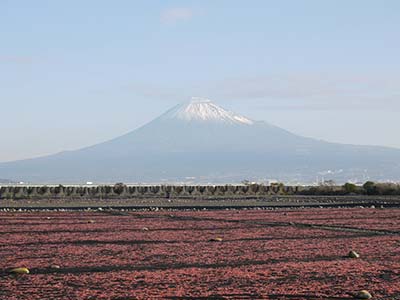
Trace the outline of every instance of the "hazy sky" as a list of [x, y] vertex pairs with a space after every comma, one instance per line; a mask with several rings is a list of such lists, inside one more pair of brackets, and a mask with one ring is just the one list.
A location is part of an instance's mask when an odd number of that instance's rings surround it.
[[379, 0], [251, 1], [133, 1], [67, 0], [63, 1], [0, 0], [0, 94], [1, 124], [0, 161], [19, 159], [83, 147], [118, 136], [136, 128], [157, 116], [172, 106], [193, 96], [208, 97], [224, 107], [257, 120], [265, 120], [299, 134], [326, 140], [347, 143], [383, 145], [400, 147], [400, 1]]

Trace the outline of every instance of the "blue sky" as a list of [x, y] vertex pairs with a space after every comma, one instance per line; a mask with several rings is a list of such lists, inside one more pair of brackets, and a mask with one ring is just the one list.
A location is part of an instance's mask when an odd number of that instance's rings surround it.
[[0, 0], [0, 73], [1, 135], [0, 162], [31, 157], [87, 146], [123, 134], [140, 126], [176, 104], [195, 96], [207, 97], [226, 108], [258, 120], [265, 120], [299, 134], [342, 143], [370, 144], [400, 147], [398, 132], [400, 126], [400, 0], [304, 1], [122, 1], [56, 1]]

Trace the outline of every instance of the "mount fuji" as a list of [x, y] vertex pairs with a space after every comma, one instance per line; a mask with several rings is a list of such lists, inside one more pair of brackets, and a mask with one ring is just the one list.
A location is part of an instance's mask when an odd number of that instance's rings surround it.
[[238, 182], [245, 179], [252, 180], [263, 180], [272, 179], [284, 181], [307, 183], [314, 182], [317, 176], [338, 181], [336, 182], [375, 180], [400, 180], [400, 149], [372, 146], [361, 146], [332, 143], [299, 136], [265, 122], [253, 120], [226, 110], [206, 99], [195, 98], [189, 102], [177, 105], [159, 117], [132, 132], [109, 141], [75, 151], [68, 151], [44, 157], [0, 164], [0, 177], [9, 178], [14, 181], [22, 181], [36, 183], [79, 183], [89, 181], [100, 183], [120, 182], [135, 183], [186, 182], [204, 183]]

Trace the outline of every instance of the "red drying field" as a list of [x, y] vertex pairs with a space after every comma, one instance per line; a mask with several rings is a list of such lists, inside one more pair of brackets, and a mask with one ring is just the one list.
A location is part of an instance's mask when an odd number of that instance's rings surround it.
[[[125, 212], [114, 211], [92, 212], [38, 212], [0, 213], [0, 300], [73, 299], [111, 299], [115, 300], [150, 299], [353, 299], [352, 293], [365, 289], [373, 295], [373, 299], [400, 299], [400, 210], [391, 209], [356, 209], [256, 210]], [[11, 275], [6, 270], [14, 267], [28, 267], [31, 274]], [[351, 249], [361, 254], [359, 260], [345, 257]], [[219, 236], [223, 241], [210, 241]]]

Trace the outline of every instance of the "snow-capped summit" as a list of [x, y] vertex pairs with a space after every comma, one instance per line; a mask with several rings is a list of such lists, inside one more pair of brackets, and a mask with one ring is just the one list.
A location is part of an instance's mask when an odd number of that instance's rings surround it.
[[226, 110], [219, 106], [215, 104], [210, 100], [205, 98], [196, 97], [192, 97], [191, 101], [177, 105], [159, 118], [164, 120], [173, 119], [177, 119], [187, 121], [201, 121], [216, 122], [234, 124], [242, 124], [251, 125], [255, 122], [245, 117]]

